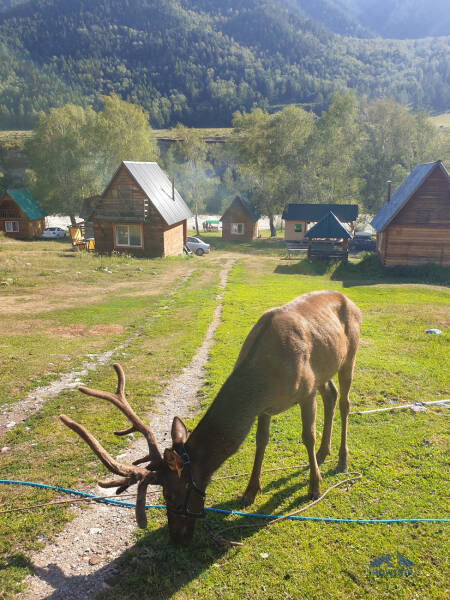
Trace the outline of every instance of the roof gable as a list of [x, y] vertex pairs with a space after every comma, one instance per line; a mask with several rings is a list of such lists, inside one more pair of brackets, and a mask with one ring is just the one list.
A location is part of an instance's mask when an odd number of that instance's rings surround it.
[[25, 214], [29, 220], [36, 220], [40, 219], [45, 218], [46, 215], [29, 190], [25, 188], [20, 188], [18, 189], [8, 189], [6, 192], [14, 201], [20, 208]]
[[305, 238], [321, 238], [342, 239], [340, 238], [348, 239], [352, 237], [351, 235], [332, 211], [329, 211], [320, 221], [305, 233]]
[[436, 168], [440, 168], [447, 178], [450, 185], [450, 176], [442, 163], [439, 159], [438, 161], [418, 165], [402, 183], [391, 197], [380, 209], [371, 222], [372, 227], [377, 231], [382, 231], [393, 219], [408, 201], [411, 197], [422, 185], [425, 181], [433, 172]]
[[240, 204], [243, 208], [249, 215], [253, 222], [258, 221], [260, 217], [259, 213], [255, 210], [249, 201], [239, 196], [236, 196], [233, 201], [223, 214], [220, 220], [222, 221], [229, 211], [233, 209], [237, 205], [235, 204]]
[[124, 166], [154, 206], [169, 227], [170, 226], [191, 217], [192, 213], [177, 190], [174, 187], [174, 199], [172, 196], [172, 183], [156, 162], [145, 162], [123, 161], [114, 174], [104, 192], [103, 198], [121, 167]]
[[284, 211], [282, 217], [285, 220], [309, 221], [318, 222], [331, 211], [335, 214], [340, 221], [345, 222], [351, 222], [356, 221], [358, 214], [358, 205], [342, 204], [323, 204], [301, 203], [290, 203]]

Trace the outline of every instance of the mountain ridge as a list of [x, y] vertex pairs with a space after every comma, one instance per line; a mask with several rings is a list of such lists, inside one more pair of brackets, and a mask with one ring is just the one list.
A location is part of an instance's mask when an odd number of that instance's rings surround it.
[[[0, 127], [32, 126], [38, 110], [61, 104], [61, 94], [88, 104], [98, 104], [100, 95], [115, 92], [127, 100], [141, 104], [149, 111], [153, 126], [174, 125], [178, 120], [196, 126], [229, 125], [233, 111], [291, 103], [308, 105], [318, 112], [326, 108], [331, 93], [353, 89], [356, 93], [373, 97], [389, 96], [414, 108], [441, 111], [448, 110], [450, 94], [449, 39], [445, 37], [427, 40], [388, 41], [369, 37], [369, 31], [361, 30], [360, 37], [345, 37], [335, 33], [304, 10], [313, 4], [310, 0], [249, 0], [244, 4], [235, 0], [78, 0], [31, 0], [0, 12], [0, 35], [11, 66], [0, 85]], [[27, 64], [35, 79], [41, 76], [54, 83], [54, 91], [47, 89], [48, 100], [31, 101], [25, 69], [17, 69], [14, 65]], [[343, 14], [345, 6], [369, 0], [317, 0], [316, 7], [332, 5]], [[16, 110], [18, 88], [22, 90], [25, 103], [30, 107], [28, 120]]]

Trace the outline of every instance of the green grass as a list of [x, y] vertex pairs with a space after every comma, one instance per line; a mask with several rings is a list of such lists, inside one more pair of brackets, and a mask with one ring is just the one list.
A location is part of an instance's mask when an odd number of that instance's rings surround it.
[[[227, 537], [244, 542], [244, 546], [224, 552], [213, 547], [206, 529], [199, 524], [193, 546], [186, 551], [170, 546], [163, 513], [154, 512], [148, 530], [139, 534], [137, 544], [123, 557], [119, 576], [113, 578], [105, 598], [186, 598], [317, 599], [442, 599], [448, 576], [447, 552], [448, 528], [445, 524], [425, 525], [352, 525], [284, 522], [269, 529], [236, 529]], [[310, 511], [308, 515], [359, 518], [446, 517], [446, 423], [442, 409], [431, 409], [415, 415], [408, 411], [366, 416], [352, 416], [349, 429], [350, 469], [363, 473], [363, 479], [348, 490], [337, 490]], [[362, 344], [358, 354], [352, 397], [353, 406], [361, 409], [389, 405], [389, 400], [402, 403], [448, 397], [448, 373], [443, 369], [448, 353], [448, 333], [438, 337], [427, 336], [424, 329], [432, 325], [445, 329], [443, 323], [450, 315], [448, 290], [418, 285], [359, 285], [356, 280], [344, 290], [363, 310]], [[272, 258], [244, 257], [232, 271], [224, 300], [223, 321], [216, 334], [216, 344], [211, 352], [203, 394], [204, 409], [210, 403], [229, 373], [248, 330], [264, 310], [313, 289], [344, 289], [343, 282], [331, 279], [329, 273], [310, 275], [280, 272], [280, 261]], [[308, 471], [299, 469], [266, 474], [263, 478], [263, 489], [251, 511], [267, 513], [286, 512], [306, 504]], [[300, 412], [295, 408], [274, 418], [265, 460], [265, 468], [306, 463], [306, 453], [300, 439]], [[370, 579], [367, 574], [368, 563], [379, 554], [394, 554], [398, 551], [414, 562], [418, 575], [411, 579]], [[246, 477], [212, 482], [207, 495], [207, 505], [240, 510], [237, 496], [245, 489]], [[238, 452], [223, 465], [218, 476], [251, 470], [255, 441], [254, 429]], [[337, 459], [339, 419], [337, 415], [331, 461], [322, 466], [323, 490], [343, 478], [332, 470]], [[252, 522], [248, 518], [210, 515], [208, 520], [213, 529]], [[322, 425], [322, 410], [318, 416], [318, 431]]]
[[[448, 397], [450, 380], [445, 366], [448, 356], [449, 293], [443, 285], [448, 271], [426, 267], [421, 271], [398, 272], [382, 270], [370, 255], [350, 265], [288, 260], [264, 238], [243, 251], [232, 244], [199, 259], [152, 261], [132, 259], [108, 263], [113, 275], [98, 271], [99, 257], [72, 255], [55, 243], [7, 243], [0, 247], [0, 264], [19, 284], [0, 289], [4, 297], [21, 297], [20, 303], [34, 302], [44, 290], [52, 290], [36, 316], [45, 331], [50, 322], [64, 328], [82, 322], [88, 329], [102, 323], [123, 324], [123, 337], [136, 336], [119, 359], [127, 372], [130, 397], [138, 412], [148, 408], [163, 384], [188, 363], [204, 335], [216, 303], [218, 273], [227, 250], [240, 251], [240, 258], [231, 272], [224, 299], [223, 315], [207, 365], [205, 384], [200, 397], [204, 411], [230, 372], [247, 333], [263, 311], [311, 290], [328, 288], [343, 290], [363, 311], [362, 339], [351, 397], [355, 410]], [[121, 557], [120, 574], [110, 580], [104, 598], [200, 599], [232, 598], [269, 599], [428, 599], [441, 600], [448, 578], [448, 525], [353, 525], [283, 522], [271, 528], [235, 529], [226, 537], [244, 542], [244, 546], [224, 552], [214, 547], [204, 526], [199, 524], [194, 542], [188, 550], [170, 545], [164, 512], [150, 512], [148, 530], [136, 533], [136, 544]], [[407, 411], [351, 417], [349, 431], [350, 469], [361, 472], [364, 478], [349, 489], [335, 490], [308, 515], [359, 518], [446, 517], [446, 458], [448, 425], [442, 409], [433, 408], [415, 415]], [[42, 410], [14, 430], [1, 442], [12, 450], [0, 456], [2, 476], [74, 487], [88, 487], [103, 473], [88, 448], [56, 420], [63, 411], [92, 429], [110, 451], [117, 454], [127, 441], [115, 438], [110, 432], [123, 426], [123, 417], [100, 401], [87, 402], [78, 392], [65, 392], [47, 403]], [[45, 511], [8, 515], [0, 520], [0, 597], [8, 598], [20, 589], [23, 578], [30, 570], [29, 551], [39, 546], [40, 535], [48, 543], [72, 516], [70, 509], [52, 508]], [[262, 491], [250, 511], [270, 513], [285, 512], [306, 504], [308, 470], [296, 469], [265, 474]], [[274, 418], [264, 466], [268, 468], [306, 464], [306, 452], [301, 442], [299, 410], [293, 409]], [[373, 580], [367, 576], [367, 566], [374, 557], [398, 552], [414, 562], [418, 575], [411, 579]], [[212, 482], [206, 498], [209, 506], [239, 509], [238, 495], [245, 489], [246, 477]], [[52, 492], [0, 487], [0, 505], [2, 509], [54, 499]], [[250, 471], [256, 437], [254, 428], [238, 452], [224, 464], [217, 476]], [[337, 459], [339, 419], [337, 415], [330, 463], [322, 465], [323, 490], [343, 478], [332, 470]], [[114, 377], [109, 364], [90, 374], [85, 384], [106, 389], [114, 387]], [[68, 307], [65, 284], [54, 269], [62, 271], [63, 281], [78, 270], [77, 290], [82, 290], [78, 304]], [[208, 520], [213, 529], [251, 522], [245, 517], [211, 515]], [[134, 291], [161, 286], [143, 305], [141, 296], [130, 296], [119, 285], [123, 279], [135, 283]], [[8, 385], [21, 385], [26, 378], [15, 364]], [[429, 337], [424, 330], [436, 326], [445, 334]], [[45, 276], [23, 265], [27, 260], [45, 271]], [[118, 340], [110, 337], [101, 348], [111, 348]], [[32, 341], [40, 351], [48, 340]], [[221, 243], [218, 234], [202, 236]], [[133, 519], [132, 511], [124, 511], [123, 519]], [[0, 345], [12, 344], [13, 336], [8, 336]], [[319, 407], [318, 432], [322, 426], [322, 411]], [[94, 292], [99, 295], [93, 303], [86, 302]], [[19, 314], [8, 325], [21, 324]], [[171, 276], [181, 283], [174, 291]]]
[[0, 145], [6, 147], [10, 147], [14, 146], [19, 148], [23, 148], [23, 145], [26, 140], [30, 138], [32, 134], [32, 130], [0, 130]]
[[[192, 131], [200, 133], [206, 139], [211, 139], [219, 137], [227, 137], [232, 133], [232, 128], [190, 128]], [[170, 129], [154, 129], [153, 133], [155, 137], [161, 137], [172, 138], [174, 135], [174, 130], [169, 128]]]
[[51, 241], [18, 242], [1, 236], [0, 241], [0, 281], [8, 284], [0, 287], [0, 299], [3, 309], [0, 313], [0, 325], [2, 332], [0, 343], [0, 379], [3, 395], [2, 402], [12, 402], [23, 397], [26, 392], [59, 376], [62, 371], [70, 371], [79, 366], [88, 354], [98, 353], [128, 337], [141, 317], [156, 308], [164, 299], [165, 292], [170, 290], [180, 274], [188, 270], [206, 267], [207, 263], [183, 258], [146, 260], [123, 256], [102, 257], [91, 253], [72, 252], [70, 243]]
[[442, 114], [431, 117], [430, 118], [433, 123], [438, 127], [441, 127], [449, 131], [450, 127], [450, 113], [442, 113]]
[[[125, 339], [130, 339], [127, 347], [114, 353], [110, 363], [119, 360], [127, 372], [127, 387], [134, 406], [142, 414], [151, 409], [152, 399], [161, 389], [163, 384], [187, 364], [203, 338], [217, 301], [219, 262], [186, 258], [167, 260], [149, 260], [123, 259], [120, 265], [126, 283], [127, 263], [138, 279], [134, 291], [154, 290], [154, 295], [129, 296], [130, 289], [120, 287], [113, 292], [106, 291], [97, 303], [82, 302], [98, 287], [98, 277], [102, 286], [121, 283], [120, 275], [115, 272], [115, 260], [85, 255], [74, 259], [59, 255], [58, 244], [37, 245], [36, 252], [44, 246], [51, 257], [47, 257], [48, 265], [64, 270], [64, 279], [73, 269], [81, 269], [77, 288], [84, 290], [75, 307], [63, 308], [66, 298], [63, 294], [55, 304], [43, 303], [36, 315], [26, 317], [44, 324], [41, 335], [33, 335], [33, 327], [16, 342], [13, 335], [2, 335], [3, 360], [13, 353], [18, 357], [7, 362], [2, 372], [2, 386], [20, 389], [16, 397], [23, 397], [29, 389], [44, 382], [39, 369], [54, 357], [48, 352], [56, 350], [74, 353], [69, 344], [74, 344], [77, 354], [72, 363], [63, 363], [63, 369], [55, 365], [55, 377], [62, 370], [71, 370], [92, 352], [92, 335], [83, 336], [81, 345], [76, 338], [70, 338], [67, 347], [51, 347], [51, 338], [47, 331], [49, 324], [70, 328], [82, 322], [88, 327], [110, 322], [123, 324], [124, 332], [119, 336], [107, 336], [94, 350], [112, 349]], [[86, 402], [86, 398], [76, 391], [65, 391], [47, 402], [38, 413], [30, 417], [1, 439], [1, 446], [10, 447], [9, 451], [0, 455], [0, 470], [2, 478], [42, 482], [72, 487], [85, 487], [98, 479], [100, 470], [88, 448], [58, 421], [58, 415], [64, 412], [82, 422], [95, 433], [112, 452], [117, 453], [130, 439], [119, 440], [111, 432], [123, 426], [123, 415], [100, 401]], [[68, 508], [50, 508], [44, 511], [0, 515], [0, 598], [8, 598], [20, 589], [22, 579], [31, 569], [28, 557], [29, 551], [42, 545], [39, 539], [49, 540], [73, 516]], [[0, 486], [0, 510], [48, 501], [55, 497], [53, 492], [15, 487]], [[114, 389], [114, 374], [109, 364], [82, 378], [86, 385], [106, 389]], [[48, 287], [39, 280], [39, 274], [29, 274], [29, 267], [23, 272], [28, 284], [15, 293], [28, 292], [33, 302]], [[6, 255], [13, 247], [19, 271], [16, 276], [21, 277], [23, 253], [29, 254], [29, 244], [21, 242], [1, 246]], [[89, 284], [92, 267], [105, 260], [114, 271], [112, 276], [96, 271], [96, 279]], [[9, 329], [20, 326], [21, 317], [9, 317]], [[40, 359], [29, 367], [25, 357], [30, 353]], [[53, 290], [61, 292], [61, 288], [53, 280]], [[8, 288], [0, 290], [6, 297], [12, 290]], [[136, 271], [136, 264], [143, 271]]]

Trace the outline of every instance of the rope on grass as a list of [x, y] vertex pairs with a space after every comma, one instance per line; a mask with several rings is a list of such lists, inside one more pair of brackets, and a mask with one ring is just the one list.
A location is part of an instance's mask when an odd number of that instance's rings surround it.
[[[444, 518], [407, 518], [385, 519], [356, 519], [324, 517], [316, 517], [298, 516], [298, 512], [302, 512], [317, 502], [315, 500], [314, 503], [287, 515], [275, 515], [255, 513], [251, 513], [210, 507], [206, 507], [205, 511], [229, 515], [269, 519], [277, 521], [283, 517], [288, 520], [308, 521], [334, 523], [377, 524], [412, 523], [449, 523], [450, 519]], [[104, 497], [100, 497], [89, 493], [62, 487], [45, 484], [15, 480], [5, 480], [1, 479], [0, 484], [20, 485], [51, 490], [83, 497], [88, 501], [93, 501], [128, 508], [135, 508], [135, 503], [129, 502], [124, 502]], [[166, 505], [146, 505], [146, 509], [165, 509]], [[327, 490], [323, 496], [339, 485], [343, 485], [350, 482], [347, 479], [333, 486]]]
[[[356, 472], [350, 474], [353, 476], [331, 486], [318, 498], [306, 506], [284, 515], [276, 516], [260, 528], [262, 529], [267, 528], [272, 525], [281, 521], [291, 519], [300, 513], [303, 512], [322, 501], [333, 489], [340, 487], [346, 484], [348, 490], [348, 486], [353, 484], [356, 481], [362, 478], [362, 474]], [[212, 539], [216, 544], [222, 547], [237, 546], [242, 546], [242, 543], [228, 540], [221, 535], [223, 533], [234, 529], [253, 528], [260, 526], [251, 523], [250, 525], [238, 525], [225, 528], [219, 531], [214, 532], [210, 531]]]
[[435, 405], [436, 407], [450, 408], [449, 401], [450, 403], [450, 399], [441, 399], [443, 400], [429, 401], [424, 401], [418, 402], [411, 404], [406, 404], [380, 408], [361, 411], [350, 412], [349, 415], [360, 415], [374, 413], [385, 412], [421, 406]]

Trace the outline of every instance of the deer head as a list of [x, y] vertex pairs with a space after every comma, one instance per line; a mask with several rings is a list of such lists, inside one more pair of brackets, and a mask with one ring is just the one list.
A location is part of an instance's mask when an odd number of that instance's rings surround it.
[[[136, 520], [139, 527], [144, 528], [148, 525], [145, 510], [147, 489], [148, 485], [160, 485], [166, 502], [169, 531], [172, 540], [178, 544], [188, 544], [192, 538], [196, 519], [203, 517], [204, 493], [194, 481], [190, 459], [185, 447], [187, 439], [187, 430], [180, 418], [174, 417], [171, 431], [172, 447], [165, 449], [162, 456], [159, 450], [153, 432], [135, 413], [125, 398], [125, 375], [121, 366], [117, 363], [113, 365], [118, 378], [116, 394], [83, 387], [79, 388], [82, 393], [109, 401], [121, 411], [131, 423], [131, 427], [114, 433], [120, 437], [138, 431], [146, 438], [148, 446], [148, 454], [130, 464], [125, 464], [113, 458], [86, 428], [64, 415], [60, 416], [61, 421], [80, 436], [90, 447], [108, 469], [119, 477], [110, 481], [99, 481], [100, 486], [106, 488], [117, 487], [116, 494], [121, 494], [132, 485], [137, 484]], [[146, 466], [139, 466], [146, 462]]]

